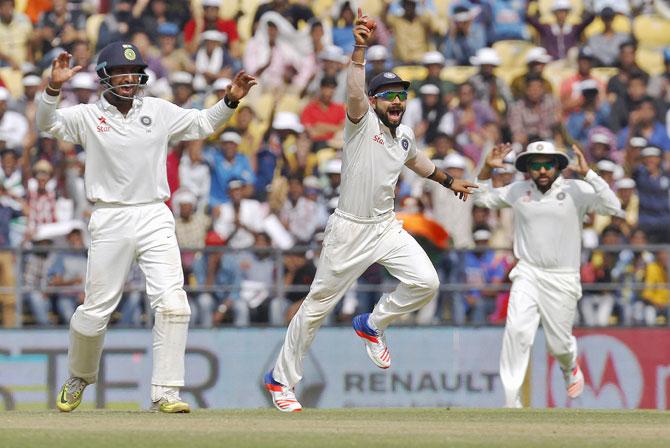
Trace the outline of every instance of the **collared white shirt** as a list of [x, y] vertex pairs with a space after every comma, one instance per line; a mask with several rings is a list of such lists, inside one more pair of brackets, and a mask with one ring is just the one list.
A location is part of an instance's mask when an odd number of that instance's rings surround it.
[[87, 197], [90, 201], [130, 205], [164, 201], [169, 198], [170, 192], [167, 181], [166, 164], [168, 145], [177, 141], [201, 139], [212, 133], [231, 116], [234, 110], [229, 108], [221, 101], [211, 108], [203, 110], [184, 109], [162, 99], [149, 97], [134, 100], [130, 111], [124, 116], [103, 97], [96, 104], [82, 104], [56, 110], [57, 98], [43, 93], [38, 103], [37, 122], [39, 130], [49, 132], [59, 139], [83, 146], [86, 152], [85, 184]]
[[417, 148], [413, 131], [408, 126], [401, 124], [396, 128], [396, 138], [392, 136], [389, 128], [382, 123], [371, 107], [358, 123], [353, 123], [347, 118], [345, 123], [342, 168], [342, 178], [338, 208], [347, 213], [361, 217], [375, 217], [392, 211], [394, 206], [395, 188], [400, 172], [407, 161], [416, 157]]
[[6, 141], [6, 148], [17, 149], [23, 149], [23, 141], [29, 129], [28, 120], [22, 115], [15, 111], [7, 110], [0, 119], [0, 139]]
[[547, 192], [543, 194], [531, 180], [518, 181], [500, 188], [490, 188], [490, 181], [477, 181], [481, 188], [473, 194], [475, 205], [496, 209], [511, 207], [514, 213], [514, 251], [515, 257], [534, 266], [542, 268], [578, 272], [580, 264], [582, 225], [585, 215], [591, 212], [602, 214], [613, 215], [622, 213], [620, 202], [605, 180], [589, 169], [584, 181], [558, 177]]

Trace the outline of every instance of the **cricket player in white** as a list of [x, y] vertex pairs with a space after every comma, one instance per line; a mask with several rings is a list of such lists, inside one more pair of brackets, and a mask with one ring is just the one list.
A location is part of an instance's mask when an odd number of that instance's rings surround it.
[[592, 212], [612, 215], [621, 213], [620, 202], [605, 180], [590, 169], [580, 148], [573, 145], [578, 164], [572, 169], [585, 180], [564, 179], [560, 174], [568, 164], [568, 156], [556, 150], [552, 142], [540, 141], [528, 145], [527, 150], [518, 156], [515, 163], [517, 169], [530, 174], [530, 179], [516, 182], [501, 188], [491, 189], [489, 180], [492, 168], [503, 168], [503, 157], [512, 150], [509, 144], [496, 146], [489, 154], [478, 177], [480, 188], [473, 196], [476, 205], [496, 209], [512, 207], [514, 215], [514, 253], [519, 262], [510, 274], [512, 282], [500, 362], [500, 376], [504, 387], [507, 407], [521, 407], [520, 391], [528, 365], [530, 352], [538, 325], [542, 322], [549, 350], [563, 370], [569, 398], [576, 398], [583, 392], [584, 378], [577, 361], [577, 346], [572, 329], [578, 301], [581, 297], [580, 264], [582, 222], [586, 214]]
[[278, 410], [286, 412], [300, 411], [302, 407], [295, 396], [293, 387], [302, 379], [304, 358], [321, 323], [351, 285], [372, 263], [379, 262], [401, 282], [395, 291], [382, 297], [372, 312], [356, 316], [353, 323], [354, 328], [365, 344], [369, 357], [380, 368], [390, 367], [390, 355], [384, 337], [384, 330], [397, 318], [420, 308], [433, 298], [439, 285], [437, 274], [427, 255], [419, 245], [402, 227], [393, 212], [395, 186], [402, 168], [406, 165], [420, 175], [441, 183], [465, 200], [475, 184], [454, 178], [438, 170], [426, 156], [417, 150], [414, 134], [410, 128], [400, 124], [406, 103], [408, 83], [391, 72], [382, 73], [371, 79], [366, 96], [365, 83], [365, 49], [372, 33], [359, 8], [353, 32], [356, 42], [347, 74], [347, 120], [345, 124], [342, 175], [338, 207], [328, 221], [317, 272], [309, 293], [289, 325], [284, 343], [273, 370], [265, 374], [265, 384]]
[[118, 305], [131, 264], [135, 259], [145, 274], [147, 293], [155, 314], [153, 333], [153, 370], [151, 382], [152, 409], [167, 413], [189, 412], [189, 405], [181, 400], [178, 389], [184, 385], [184, 357], [190, 311], [183, 285], [183, 276], [178, 245], [175, 236], [173, 215], [164, 203], [170, 196], [166, 173], [168, 143], [205, 138], [229, 119], [238, 103], [255, 83], [254, 78], [242, 72], [237, 74], [222, 100], [207, 110], [186, 110], [161, 99], [135, 96], [146, 83], [145, 64], [137, 48], [130, 44], [115, 41], [100, 52], [96, 70], [105, 89], [98, 103], [56, 109], [61, 87], [80, 70], [80, 66], [70, 68], [71, 55], [63, 52], [54, 60], [48, 85], [38, 104], [37, 128], [69, 142], [82, 145], [86, 152], [85, 182], [87, 198], [95, 204], [89, 225], [91, 237], [85, 286], [85, 299], [71, 318], [68, 358], [70, 376], [56, 400], [60, 411], [70, 412], [80, 404], [84, 387], [96, 382], [104, 337], [109, 318]]

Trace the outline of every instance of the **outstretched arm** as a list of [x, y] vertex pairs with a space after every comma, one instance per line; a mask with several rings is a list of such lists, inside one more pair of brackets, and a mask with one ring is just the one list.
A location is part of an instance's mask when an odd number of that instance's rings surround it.
[[369, 19], [362, 15], [362, 10], [358, 7], [358, 16], [354, 23], [353, 33], [355, 40], [354, 50], [352, 54], [348, 69], [347, 78], [347, 114], [350, 120], [354, 123], [358, 123], [367, 112], [369, 107], [365, 86], [365, 51], [374, 31], [369, 29], [367, 25]]
[[591, 170], [581, 149], [578, 145], [573, 144], [573, 149], [577, 158], [577, 164], [571, 167], [573, 171], [582, 176], [593, 188], [594, 192], [589, 192], [584, 196], [587, 203], [588, 211], [604, 215], [609, 215], [622, 216], [624, 213], [621, 208], [621, 203], [619, 199], [609, 186], [606, 181], [592, 170]]
[[406, 166], [421, 176], [434, 181], [453, 191], [455, 195], [459, 196], [463, 201], [467, 200], [469, 194], [471, 194], [473, 189], [478, 188], [478, 185], [461, 179], [457, 179], [438, 169], [428, 157], [424, 153], [419, 151], [416, 156], [405, 163]]

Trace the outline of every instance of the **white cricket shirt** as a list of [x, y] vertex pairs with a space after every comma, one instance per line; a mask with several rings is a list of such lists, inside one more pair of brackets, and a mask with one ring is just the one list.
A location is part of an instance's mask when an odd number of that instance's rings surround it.
[[166, 162], [169, 143], [186, 140], [194, 140], [206, 137], [231, 117], [234, 111], [221, 100], [211, 108], [203, 110], [184, 109], [162, 99], [149, 97], [135, 100], [130, 111], [124, 116], [103, 97], [94, 104], [82, 104], [57, 110], [58, 98], [43, 93], [38, 103], [37, 124], [39, 129], [50, 133], [57, 138], [82, 146], [86, 152], [85, 178], [86, 196], [90, 201], [130, 205], [165, 201], [171, 196], [167, 181]]
[[338, 207], [342, 211], [358, 217], [375, 217], [392, 211], [394, 207], [395, 187], [404, 164], [415, 157], [417, 153], [414, 133], [408, 126], [401, 124], [396, 128], [396, 138], [392, 136], [389, 128], [382, 123], [371, 107], [358, 123], [353, 123], [347, 117], [344, 132], [344, 141], [342, 171], [342, 177]]
[[620, 201], [605, 181], [590, 169], [583, 180], [568, 180], [559, 176], [544, 195], [531, 180], [518, 181], [504, 187], [492, 189], [489, 181], [477, 181], [481, 188], [473, 194], [475, 205], [496, 209], [512, 207], [514, 215], [514, 254], [519, 259], [539, 268], [578, 272], [580, 265], [582, 223], [586, 214], [590, 212], [611, 215], [621, 213]]

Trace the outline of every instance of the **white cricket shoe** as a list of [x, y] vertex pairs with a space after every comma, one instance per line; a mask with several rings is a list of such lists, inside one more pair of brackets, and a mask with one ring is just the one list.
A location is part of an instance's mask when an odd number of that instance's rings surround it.
[[265, 373], [264, 382], [266, 389], [270, 392], [274, 406], [280, 411], [285, 412], [299, 412], [302, 410], [302, 406], [298, 401], [295, 394], [294, 389], [285, 386], [275, 380], [272, 375], [272, 371]]
[[368, 322], [370, 313], [364, 313], [354, 317], [352, 321], [352, 325], [357, 335], [363, 339], [366, 349], [368, 355], [375, 365], [383, 369], [389, 368], [391, 364], [391, 360], [390, 353], [388, 349], [383, 331], [371, 328]]
[[584, 389], [584, 376], [579, 365], [577, 364], [572, 370], [568, 372], [564, 372], [566, 383], [567, 392], [568, 396], [572, 399], [579, 397], [582, 393]]

